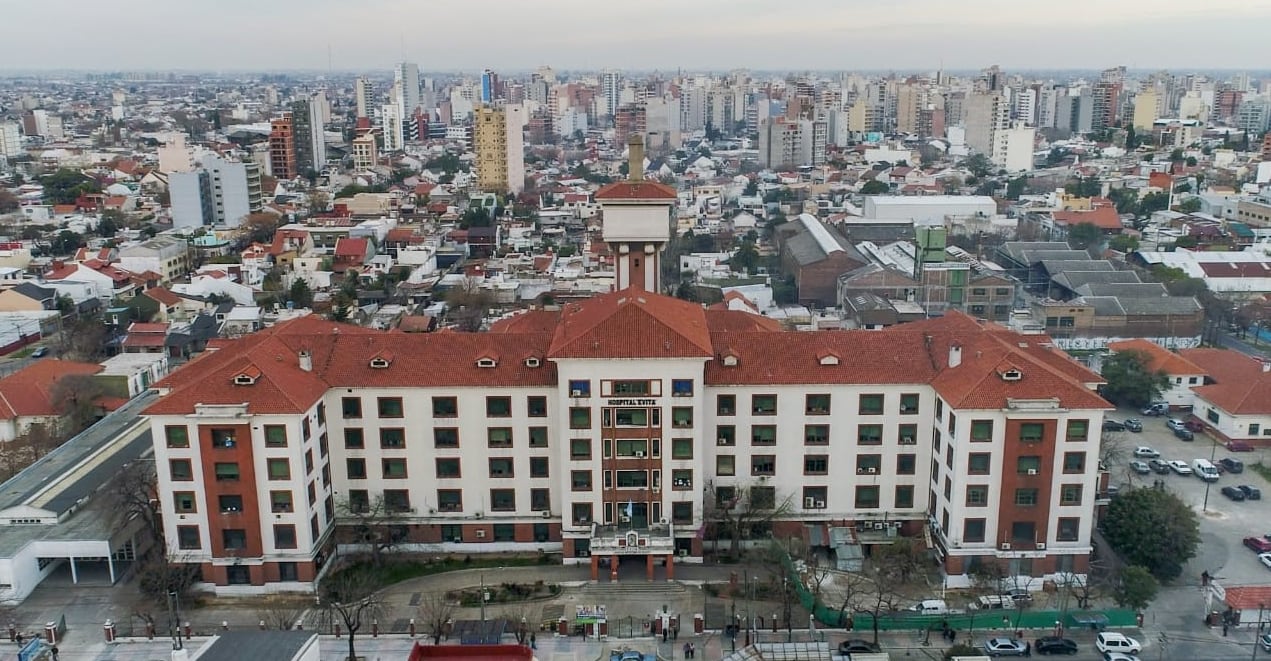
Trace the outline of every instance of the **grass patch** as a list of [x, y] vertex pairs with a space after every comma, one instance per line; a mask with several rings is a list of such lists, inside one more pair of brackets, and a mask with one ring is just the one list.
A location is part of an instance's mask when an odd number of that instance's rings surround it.
[[1253, 463], [1247, 465], [1248, 468], [1257, 473], [1264, 479], [1271, 483], [1271, 467], [1259, 462]]
[[369, 560], [360, 560], [339, 569], [339, 574], [350, 573], [371, 576], [375, 585], [384, 587], [415, 578], [468, 569], [492, 569], [504, 567], [518, 567], [560, 564], [559, 556], [543, 553], [538, 555], [522, 556], [452, 556], [427, 560], [389, 558], [379, 567], [374, 566]]

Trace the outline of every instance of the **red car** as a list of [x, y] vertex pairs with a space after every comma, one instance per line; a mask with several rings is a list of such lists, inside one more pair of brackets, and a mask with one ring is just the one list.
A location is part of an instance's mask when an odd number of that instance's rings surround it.
[[1271, 541], [1263, 537], [1246, 537], [1243, 541], [1244, 545], [1257, 553], [1262, 553], [1271, 552]]
[[1248, 443], [1243, 441], [1234, 440], [1228, 442], [1226, 447], [1229, 451], [1236, 452], [1251, 452], [1254, 450], [1253, 446]]
[[1185, 429], [1195, 432], [1203, 432], [1205, 429], [1205, 424], [1196, 419], [1189, 419], [1184, 424]]

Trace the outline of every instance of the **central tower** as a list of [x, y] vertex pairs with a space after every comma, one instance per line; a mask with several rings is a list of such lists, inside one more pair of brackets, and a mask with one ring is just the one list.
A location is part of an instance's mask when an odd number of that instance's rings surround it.
[[628, 180], [607, 184], [594, 195], [601, 208], [603, 238], [615, 256], [615, 289], [620, 290], [632, 287], [661, 294], [660, 269], [660, 255], [670, 237], [670, 213], [677, 199], [676, 190], [668, 185], [644, 180], [644, 148], [642, 135], [632, 135], [628, 141], [629, 163]]

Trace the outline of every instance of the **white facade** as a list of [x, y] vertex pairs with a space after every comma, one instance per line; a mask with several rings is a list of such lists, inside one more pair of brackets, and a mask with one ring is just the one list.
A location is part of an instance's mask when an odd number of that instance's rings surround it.
[[886, 196], [866, 196], [863, 209], [864, 219], [911, 219], [917, 224], [943, 224], [946, 216], [972, 216], [993, 217], [997, 212], [996, 204], [990, 196]]
[[358, 77], [355, 81], [356, 113], [358, 117], [369, 117], [369, 112], [374, 105], [374, 90], [372, 81], [364, 77]]
[[21, 155], [23, 151], [22, 139], [19, 125], [15, 122], [0, 122], [0, 157], [9, 158], [13, 158]]
[[191, 172], [172, 172], [169, 177], [169, 189], [171, 197], [173, 224], [177, 227], [217, 226], [230, 228], [237, 227], [247, 215], [262, 209], [260, 167], [254, 162], [246, 163], [226, 160], [214, 155], [208, 155], [203, 158], [202, 168]]
[[382, 132], [384, 140], [384, 148], [386, 152], [401, 151], [404, 147], [404, 138], [403, 133], [404, 129], [403, 118], [404, 117], [398, 104], [386, 104], [381, 109]]
[[995, 165], [1012, 173], [1032, 171], [1033, 167], [1033, 157], [1036, 129], [1018, 125], [1011, 128], [1003, 129], [995, 132], [993, 138], [993, 150], [989, 158]]

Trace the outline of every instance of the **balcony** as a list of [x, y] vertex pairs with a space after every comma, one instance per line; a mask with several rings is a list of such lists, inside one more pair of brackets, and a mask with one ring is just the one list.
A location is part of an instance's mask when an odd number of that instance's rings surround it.
[[658, 523], [647, 528], [631, 529], [621, 526], [602, 526], [594, 523], [590, 542], [590, 554], [595, 555], [671, 555], [675, 553], [675, 541], [672, 523]]

